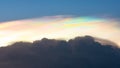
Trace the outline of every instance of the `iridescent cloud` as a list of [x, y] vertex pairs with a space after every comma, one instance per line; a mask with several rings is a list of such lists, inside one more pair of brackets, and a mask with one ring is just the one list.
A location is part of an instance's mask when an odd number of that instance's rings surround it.
[[14, 21], [0, 23], [0, 46], [5, 46], [17, 41], [27, 41], [31, 42], [35, 40], [38, 40], [44, 37], [48, 38], [63, 39], [68, 39], [73, 38], [77, 36], [91, 35], [92, 36], [101, 38], [106, 39], [107, 39], [116, 43], [119, 45], [120, 45], [120, 28], [118, 26], [119, 21], [115, 20], [102, 18], [96, 17], [77, 17], [61, 16], [48, 16], [46, 17], [45, 17], [33, 19], [22, 20]]

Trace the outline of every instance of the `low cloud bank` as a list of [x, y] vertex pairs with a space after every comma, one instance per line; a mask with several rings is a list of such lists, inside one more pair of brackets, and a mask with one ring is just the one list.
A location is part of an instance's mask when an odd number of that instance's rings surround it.
[[32, 43], [26, 42], [17, 42], [9, 46], [5, 47], [1, 47], [0, 50], [0, 68], [120, 68], [120, 49], [115, 46], [111, 45], [104, 45], [100, 43], [95, 41], [93, 37], [89, 36], [84, 36], [86, 37], [77, 37], [68, 41], [62, 40], [50, 39], [44, 38], [41, 40], [37, 40]]

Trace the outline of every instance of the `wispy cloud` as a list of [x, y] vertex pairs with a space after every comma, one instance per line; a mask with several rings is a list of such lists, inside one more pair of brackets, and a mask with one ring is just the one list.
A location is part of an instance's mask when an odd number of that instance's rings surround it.
[[119, 23], [120, 22], [114, 19], [103, 18], [97, 17], [91, 17], [93, 16], [85, 17], [78, 17], [66, 16], [60, 15], [58, 16], [47, 16], [39, 18], [33, 19], [20, 20], [8, 22], [0, 23], [0, 44], [1, 46], [5, 46], [9, 44], [11, 44], [11, 42], [22, 41], [31, 41], [43, 38], [43, 37], [52, 38], [63, 39], [67, 39], [65, 40], [72, 38], [76, 36], [90, 35], [95, 37], [104, 38], [102, 39], [107, 39], [116, 43], [120, 45], [120, 36], [119, 38], [120, 32], [120, 28], [118, 27]]

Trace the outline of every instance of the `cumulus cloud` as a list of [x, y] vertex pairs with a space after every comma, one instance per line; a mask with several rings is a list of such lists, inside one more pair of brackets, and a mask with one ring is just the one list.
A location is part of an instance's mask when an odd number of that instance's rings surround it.
[[13, 44], [6, 47], [1, 47], [0, 50], [0, 68], [120, 68], [120, 49], [115, 46], [109, 45], [105, 45], [101, 44], [98, 42], [96, 42], [94, 38], [90, 36], [87, 36], [83, 37], [77, 37], [73, 39], [69, 39], [68, 41], [62, 40], [50, 39], [44, 38], [40, 40], [37, 40], [32, 43], [28, 42], [17, 42]]

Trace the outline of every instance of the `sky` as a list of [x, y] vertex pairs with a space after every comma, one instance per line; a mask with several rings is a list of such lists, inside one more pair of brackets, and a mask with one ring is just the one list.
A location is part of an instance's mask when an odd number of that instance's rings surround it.
[[0, 22], [15, 20], [17, 20], [29, 18], [33, 18], [45, 16], [63, 15], [68, 15], [85, 16], [92, 16], [96, 15], [101, 16], [107, 16], [120, 18], [120, 13], [119, 15], [120, 9], [120, 3], [119, 5], [120, 1], [118, 0], [0, 0]]
[[120, 45], [120, 40], [118, 36], [120, 35], [120, 30], [119, 26], [120, 26], [119, 22], [120, 14], [119, 15], [120, 10], [119, 6], [120, 6], [119, 2], [120, 2], [119, 0], [18, 0], [0, 0], [0, 46], [5, 46], [17, 41], [31, 41], [40, 39], [44, 37], [50, 38], [65, 39], [69, 39], [78, 36], [89, 35], [100, 38], [106, 39], [114, 42]]

